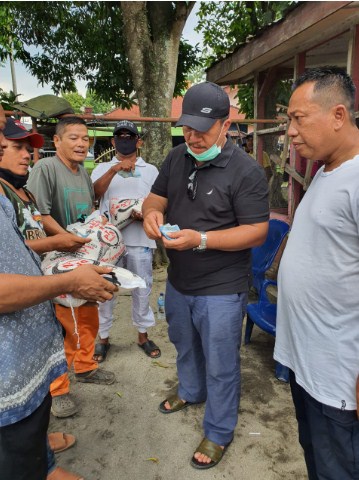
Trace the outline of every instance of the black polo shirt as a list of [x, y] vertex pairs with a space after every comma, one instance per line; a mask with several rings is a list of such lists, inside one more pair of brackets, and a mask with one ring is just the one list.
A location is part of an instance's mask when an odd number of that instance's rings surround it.
[[[268, 184], [262, 167], [251, 157], [228, 139], [221, 154], [213, 160], [204, 164], [197, 172], [197, 192], [193, 201], [187, 193], [189, 177], [196, 165], [192, 156], [188, 154], [186, 145], [182, 144], [170, 151], [151, 190], [154, 194], [167, 198], [168, 202], [167, 213], [167, 223], [178, 224], [181, 229], [193, 229], [199, 231], [223, 230], [240, 225], [265, 222], [269, 219]], [[248, 291], [251, 273], [251, 254], [249, 249], [231, 252], [209, 249], [200, 253], [192, 250], [180, 251], [168, 249], [167, 253], [170, 261], [168, 276], [170, 283], [181, 293], [191, 295], [217, 295], [238, 293]]]

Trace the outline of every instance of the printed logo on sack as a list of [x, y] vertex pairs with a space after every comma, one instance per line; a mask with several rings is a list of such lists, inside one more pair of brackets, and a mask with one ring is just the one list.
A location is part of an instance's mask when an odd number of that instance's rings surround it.
[[201, 109], [201, 113], [211, 113], [212, 109], [213, 108], [209, 108], [205, 107]]

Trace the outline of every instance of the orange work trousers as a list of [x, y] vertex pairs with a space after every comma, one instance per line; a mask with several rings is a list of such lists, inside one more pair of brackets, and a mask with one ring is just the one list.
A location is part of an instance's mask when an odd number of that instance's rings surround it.
[[[56, 304], [55, 307], [57, 318], [65, 329], [64, 347], [68, 368], [73, 364], [75, 373], [81, 373], [94, 370], [98, 368], [98, 363], [93, 360], [95, 342], [99, 326], [99, 321], [98, 308], [97, 304], [89, 303], [73, 309], [77, 323], [77, 328], [79, 335], [79, 349], [78, 346], [78, 337], [75, 333], [75, 323], [72, 314], [71, 308]], [[57, 396], [69, 393], [70, 383], [68, 373], [65, 373], [51, 383], [50, 390], [52, 396]]]

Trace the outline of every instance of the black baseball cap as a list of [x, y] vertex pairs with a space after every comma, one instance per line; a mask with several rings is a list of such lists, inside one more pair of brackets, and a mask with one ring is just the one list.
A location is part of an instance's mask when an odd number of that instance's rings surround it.
[[139, 133], [137, 128], [135, 124], [134, 123], [127, 120], [122, 120], [116, 124], [113, 134], [114, 135], [116, 135], [119, 131], [124, 130], [126, 130], [138, 136], [139, 136]]
[[9, 117], [7, 119], [5, 128], [3, 131], [4, 137], [10, 140], [14, 140], [29, 139], [30, 145], [34, 148], [41, 148], [44, 144], [44, 140], [43, 136], [37, 133], [32, 133], [28, 131], [20, 121]]
[[182, 114], [175, 126], [187, 126], [201, 132], [208, 131], [217, 120], [225, 118], [229, 116], [230, 108], [230, 102], [227, 94], [219, 85], [209, 82], [205, 82], [192, 86], [186, 93], [183, 100], [182, 110]]

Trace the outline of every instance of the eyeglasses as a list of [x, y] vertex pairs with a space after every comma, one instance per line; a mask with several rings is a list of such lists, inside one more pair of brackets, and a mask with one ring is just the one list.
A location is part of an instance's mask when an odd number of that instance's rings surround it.
[[137, 135], [127, 134], [122, 133], [115, 136], [122, 139], [128, 139], [133, 138], [137, 137], [135, 136]]
[[190, 174], [188, 180], [187, 193], [190, 199], [193, 200], [195, 199], [197, 191], [198, 184], [197, 179], [198, 170], [196, 167]]

